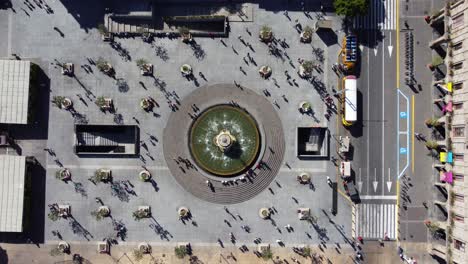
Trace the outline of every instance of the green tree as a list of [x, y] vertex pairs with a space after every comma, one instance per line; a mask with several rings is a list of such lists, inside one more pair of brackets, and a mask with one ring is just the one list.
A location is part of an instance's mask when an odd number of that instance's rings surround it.
[[363, 15], [367, 13], [368, 9], [369, 0], [334, 0], [333, 5], [337, 14], [340, 15], [347, 17], [354, 17], [358, 15]]

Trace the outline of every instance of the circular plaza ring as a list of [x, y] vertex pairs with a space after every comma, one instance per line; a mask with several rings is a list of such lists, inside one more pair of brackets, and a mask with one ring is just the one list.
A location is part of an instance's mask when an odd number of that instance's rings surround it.
[[256, 121], [248, 112], [240, 108], [229, 105], [215, 105], [204, 110], [196, 119], [192, 124], [190, 129], [189, 148], [193, 158], [197, 165], [206, 172], [216, 176], [225, 177], [236, 176], [248, 170], [256, 160], [259, 152], [260, 144], [260, 135]]
[[[233, 84], [217, 84], [201, 86], [183, 98], [178, 110], [171, 113], [164, 128], [163, 143], [164, 158], [171, 174], [180, 186], [194, 196], [205, 201], [221, 204], [231, 204], [240, 203], [251, 199], [266, 189], [276, 177], [282, 165], [285, 152], [285, 143], [283, 126], [276, 109], [265, 97], [246, 87], [240, 88]], [[238, 147], [242, 148], [244, 156], [235, 155]], [[236, 163], [225, 167], [221, 161], [227, 161]], [[243, 124], [244, 128], [237, 127], [237, 121]], [[217, 160], [218, 164], [211, 164], [213, 160]], [[209, 133], [205, 133], [209, 127]]]

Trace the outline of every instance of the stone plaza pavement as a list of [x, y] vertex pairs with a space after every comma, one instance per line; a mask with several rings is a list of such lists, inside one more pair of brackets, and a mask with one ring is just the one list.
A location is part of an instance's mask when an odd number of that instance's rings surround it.
[[[153, 264], [155, 260], [160, 264], [180, 264], [188, 262], [188, 257], [179, 260], [174, 254], [173, 247], [169, 245], [153, 247], [151, 255], [147, 255], [137, 263], [132, 254], [135, 245], [126, 244], [113, 247], [109, 255], [98, 254], [96, 251], [96, 245], [86, 244], [77, 244], [72, 246], [72, 251], [80, 255], [90, 263], [109, 264], [131, 264], [129, 263]], [[241, 264], [260, 263], [271, 263], [271, 261], [265, 261], [257, 257], [251, 253], [242, 253], [234, 247], [230, 246], [223, 248], [216, 246], [205, 244], [206, 245], [194, 246], [194, 254], [201, 264], [230, 264], [237, 263]], [[8, 259], [10, 264], [47, 263], [68, 263], [64, 261], [72, 259], [70, 255], [66, 255], [55, 257], [50, 256], [48, 252], [52, 246], [44, 245], [38, 247], [32, 244], [28, 245], [0, 244], [8, 255]], [[364, 258], [362, 263], [374, 263], [385, 264], [402, 263], [395, 249], [396, 247], [395, 242], [387, 242], [382, 248], [376, 242], [364, 244], [362, 251]], [[354, 250], [346, 245], [330, 245], [322, 250], [315, 246], [311, 247], [312, 252], [316, 253], [321, 256], [324, 263], [349, 264], [355, 263], [352, 258], [354, 255]], [[412, 257], [420, 263], [432, 263], [432, 259], [428, 253], [420, 253], [425, 251], [425, 244], [419, 243], [409, 243], [401, 246], [404, 246], [406, 255]], [[301, 263], [310, 263], [310, 258], [306, 259], [292, 252], [289, 248], [277, 247], [272, 247], [273, 260], [286, 260], [292, 264], [292, 258], [296, 258]], [[23, 253], [28, 251], [28, 255]], [[34, 255], [34, 259], [30, 258]]]
[[[139, 124], [141, 139], [149, 148], [142, 148], [142, 158], [79, 158], [72, 152], [74, 119], [69, 112], [50, 106], [48, 147], [54, 150], [56, 157], [47, 157], [46, 204], [65, 203], [72, 205], [72, 214], [81, 227], [73, 230], [66, 219], [51, 223], [45, 211], [45, 243], [55, 243], [59, 239], [51, 234], [53, 230], [59, 231], [64, 240], [74, 243], [93, 243], [113, 234], [110, 218], [97, 222], [89, 213], [97, 207], [94, 197], [99, 197], [109, 206], [114, 219], [123, 221], [128, 230], [126, 241], [147, 241], [164, 245], [170, 242], [215, 243], [219, 238], [227, 245], [230, 231], [236, 235], [237, 245], [249, 243], [259, 236], [265, 242], [274, 244], [279, 238], [287, 245], [327, 243], [343, 243], [351, 234], [351, 210], [347, 200], [339, 196], [337, 215], [330, 222], [328, 211], [331, 206], [332, 194], [325, 177], [335, 178], [336, 168], [327, 160], [300, 160], [296, 158], [294, 145], [296, 126], [329, 125], [330, 135], [334, 134], [336, 123], [334, 117], [328, 122], [324, 117], [325, 107], [313, 85], [297, 77], [298, 58], [317, 59], [312, 48], [323, 49], [322, 73], [315, 73], [317, 83], [321, 82], [330, 93], [336, 82], [336, 77], [331, 69], [340, 48], [338, 42], [326, 43], [315, 34], [312, 44], [301, 44], [293, 20], [298, 19], [302, 25], [312, 25], [316, 18], [309, 19], [301, 12], [289, 12], [290, 20], [281, 13], [262, 9], [257, 5], [252, 5], [254, 16], [253, 22], [230, 23], [230, 38], [221, 39], [197, 38], [198, 49], [194, 50], [177, 39], [157, 39], [151, 44], [142, 43], [141, 38], [115, 39], [121, 46], [120, 52], [102, 41], [94, 25], [101, 22], [84, 2], [79, 14], [59, 1], [47, 3], [54, 12], [50, 15], [40, 8], [22, 12], [27, 8], [20, 0], [12, 2], [16, 12], [0, 11], [1, 33], [8, 35], [8, 42], [1, 44], [0, 56], [6, 57], [13, 53], [39, 64], [50, 79], [49, 97], [56, 95], [67, 96], [73, 100], [76, 111], [85, 117], [90, 124], [114, 124], [114, 115], [101, 113], [93, 101], [96, 96], [108, 96], [113, 98], [117, 113], [122, 115], [124, 124]], [[284, 164], [271, 186], [272, 191], [265, 190], [249, 201], [229, 206], [230, 211], [241, 216], [243, 220], [235, 220], [225, 212], [222, 205], [215, 205], [195, 198], [180, 186], [171, 175], [163, 157], [163, 130], [171, 112], [167, 102], [178, 97], [182, 99], [201, 85], [235, 82], [260, 94], [267, 88], [271, 95], [267, 99], [274, 103], [284, 130], [286, 146]], [[136, 195], [129, 195], [127, 202], [112, 196], [109, 184], [94, 185], [87, 180], [95, 170], [102, 167], [110, 168], [115, 180], [131, 180]], [[263, 24], [271, 26], [277, 39], [285, 40], [289, 47], [280, 49], [288, 53], [278, 57], [270, 56], [265, 44], [258, 41], [257, 33]], [[82, 66], [89, 64], [88, 58], [95, 60], [99, 57], [107, 59], [116, 68], [116, 77], [125, 79], [130, 90], [124, 92], [119, 91], [115, 80], [99, 72], [94, 65], [91, 72], [86, 72]], [[315, 226], [298, 221], [295, 210], [299, 207], [310, 207], [319, 223]], [[137, 222], [130, 216], [136, 207], [143, 204], [151, 205], [154, 218]], [[144, 58], [155, 65], [155, 78], [140, 76], [135, 60]], [[271, 224], [258, 217], [258, 208], [274, 206], [278, 212], [273, 218], [281, 233]], [[140, 99], [149, 96], [155, 98], [159, 105], [154, 114], [141, 111], [138, 104]], [[178, 221], [176, 209], [181, 206], [188, 206], [193, 214], [193, 221], [186, 224]], [[137, 176], [143, 165], [153, 174], [157, 187], [138, 181]], [[55, 173], [61, 165], [71, 170], [73, 183], [64, 183], [55, 179]], [[197, 82], [188, 81], [180, 75], [179, 68], [184, 62], [192, 65]], [[74, 62], [76, 78], [61, 75], [57, 62]], [[313, 190], [296, 182], [295, 176], [302, 171], [312, 174]], [[314, 117], [299, 115], [298, 106], [305, 99], [313, 104]], [[261, 65], [270, 65], [274, 72], [269, 80], [262, 79], [257, 72]], [[330, 33], [338, 39], [342, 37], [339, 18], [331, 17], [337, 30]], [[249, 52], [258, 66], [247, 64], [242, 60]], [[286, 82], [285, 70], [297, 81], [297, 86]], [[166, 237], [155, 234], [154, 225], [163, 227]], [[252, 44], [252, 51], [239, 41], [238, 36]], [[250, 225], [252, 233], [244, 232], [239, 225]], [[82, 183], [82, 192], [75, 192], [74, 183]], [[294, 228], [294, 232], [288, 232], [282, 227], [289, 224]], [[166, 99], [163, 90], [178, 95]], [[332, 156], [336, 147], [332, 136], [330, 149]], [[207, 79], [198, 78], [200, 71]], [[228, 226], [223, 220], [227, 220], [233, 227]], [[149, 140], [151, 135], [158, 140]], [[242, 73], [240, 67], [247, 73]]]

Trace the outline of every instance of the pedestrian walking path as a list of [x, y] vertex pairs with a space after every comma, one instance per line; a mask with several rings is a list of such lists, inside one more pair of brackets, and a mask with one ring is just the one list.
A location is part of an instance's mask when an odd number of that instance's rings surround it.
[[386, 30], [395, 30], [397, 21], [396, 13], [397, 3], [398, 0], [371, 0], [369, 5], [369, 9], [367, 15], [363, 16], [358, 16], [354, 19], [353, 24], [355, 29], [373, 30], [377, 29]]
[[397, 210], [396, 204], [392, 203], [373, 204], [367, 203], [362, 204], [356, 204], [356, 214], [355, 218], [356, 220], [355, 224], [356, 236], [360, 236], [365, 239], [384, 239], [385, 235], [386, 234], [390, 240], [396, 239], [396, 216]]

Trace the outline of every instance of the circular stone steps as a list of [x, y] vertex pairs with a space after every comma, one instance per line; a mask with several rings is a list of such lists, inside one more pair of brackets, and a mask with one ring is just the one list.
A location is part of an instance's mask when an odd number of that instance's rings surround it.
[[[243, 202], [252, 198], [269, 186], [278, 173], [283, 161], [285, 149], [284, 133], [281, 121], [273, 106], [268, 100], [249, 89], [241, 90], [234, 85], [226, 84], [218, 84], [199, 88], [182, 100], [179, 111], [172, 113], [164, 130], [163, 143], [164, 156], [172, 175], [183, 188], [195, 196], [205, 201], [222, 204], [231, 204]], [[257, 159], [264, 161], [271, 169], [255, 169], [256, 176], [252, 177], [253, 182], [247, 181], [232, 185], [223, 185], [220, 180], [229, 180], [229, 178], [218, 177], [219, 181], [210, 180], [214, 187], [214, 192], [207, 186], [205, 172], [201, 170], [187, 169], [183, 163], [177, 164], [176, 160], [180, 157], [190, 160], [192, 164], [196, 166], [190, 155], [188, 140], [188, 133], [192, 120], [188, 113], [193, 114], [192, 105], [196, 105], [201, 109], [220, 104], [225, 104], [233, 101], [238, 103], [240, 107], [246, 109], [256, 120], [263, 130], [264, 144], [260, 147], [264, 150]], [[179, 167], [181, 166], [185, 169], [185, 174]], [[270, 152], [270, 147], [275, 153]]]

